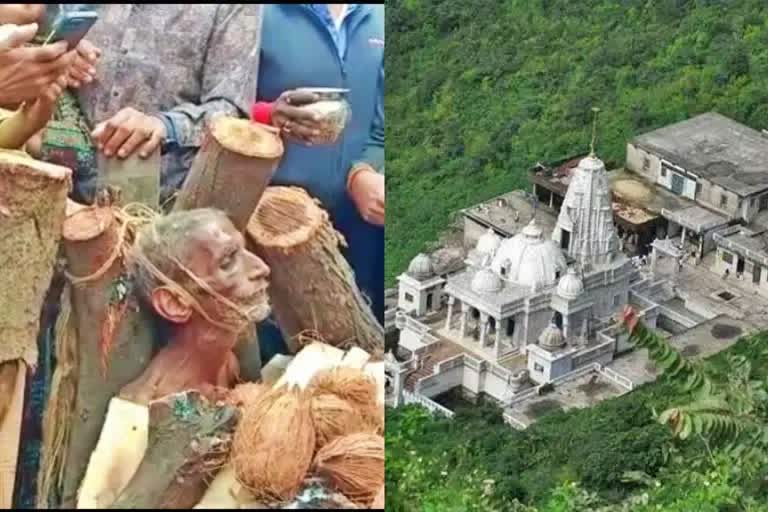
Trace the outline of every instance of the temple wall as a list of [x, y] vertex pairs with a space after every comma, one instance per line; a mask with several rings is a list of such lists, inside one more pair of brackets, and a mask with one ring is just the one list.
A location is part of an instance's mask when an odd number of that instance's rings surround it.
[[478, 223], [472, 219], [464, 215], [464, 248], [474, 248], [476, 245], [479, 238], [486, 232], [488, 228]]
[[657, 156], [650, 153], [641, 148], [637, 147], [630, 143], [627, 143], [626, 168], [640, 175], [652, 183], [656, 184], [660, 175], [661, 165], [661, 161]]

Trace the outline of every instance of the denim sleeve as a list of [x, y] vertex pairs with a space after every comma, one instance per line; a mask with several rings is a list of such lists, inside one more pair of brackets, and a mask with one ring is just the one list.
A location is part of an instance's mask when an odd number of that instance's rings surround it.
[[382, 63], [379, 76], [377, 102], [368, 140], [359, 158], [355, 160], [352, 167], [361, 163], [365, 163], [369, 165], [379, 172], [383, 174], [385, 170], [385, 137], [384, 133], [385, 125], [384, 102], [384, 68]]

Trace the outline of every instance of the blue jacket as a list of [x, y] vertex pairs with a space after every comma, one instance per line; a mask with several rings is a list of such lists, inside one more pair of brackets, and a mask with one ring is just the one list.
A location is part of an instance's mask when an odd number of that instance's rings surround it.
[[[345, 237], [350, 247], [345, 255], [353, 268], [358, 286], [370, 297], [375, 314], [383, 321], [383, 229], [369, 225], [362, 220], [346, 191], [347, 176], [354, 164], [363, 161], [384, 173], [384, 116], [383, 107], [384, 85], [384, 5], [359, 4], [348, 15], [344, 59], [340, 57], [338, 47], [321, 16], [307, 4], [271, 4], [265, 6], [256, 101], [274, 101], [284, 91], [301, 87], [339, 87], [350, 89], [348, 97], [352, 112], [351, 120], [336, 145], [307, 147], [287, 140], [285, 152], [271, 184], [300, 186], [319, 199], [331, 215], [336, 227]], [[277, 326], [269, 321], [258, 326], [262, 360], [266, 363], [276, 352], [285, 352], [285, 346]]]
[[265, 6], [256, 101], [274, 101], [284, 91], [301, 87], [340, 87], [350, 89], [348, 97], [352, 112], [352, 119], [335, 145], [306, 147], [302, 144], [287, 142], [284, 156], [272, 182], [276, 185], [294, 185], [302, 187], [319, 199], [334, 217], [347, 201], [346, 182], [349, 170], [357, 161], [366, 161], [382, 173], [384, 168], [384, 116], [376, 106], [383, 106], [384, 5], [361, 4], [349, 14], [345, 58], [341, 61], [335, 43], [320, 16], [306, 4], [270, 4]]

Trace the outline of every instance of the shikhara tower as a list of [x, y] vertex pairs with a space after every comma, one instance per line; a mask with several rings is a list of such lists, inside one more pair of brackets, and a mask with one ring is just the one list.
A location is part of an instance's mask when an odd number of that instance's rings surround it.
[[614, 261], [619, 252], [619, 241], [613, 223], [612, 201], [604, 163], [592, 153], [582, 160], [573, 172], [552, 238], [561, 248], [583, 268], [602, 265]]

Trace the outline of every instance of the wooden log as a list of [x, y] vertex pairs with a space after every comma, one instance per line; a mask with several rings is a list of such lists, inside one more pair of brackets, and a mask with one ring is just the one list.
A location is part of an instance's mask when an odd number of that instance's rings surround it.
[[[281, 354], [276, 354], [269, 362], [269, 363], [262, 368], [261, 375], [261, 382], [270, 386], [277, 382], [283, 375], [293, 359], [293, 356], [288, 356]], [[247, 381], [252, 379], [243, 379]]]
[[376, 496], [371, 506], [371, 509], [381, 510], [385, 510], [385, 486], [382, 486]]
[[162, 162], [159, 148], [145, 159], [140, 157], [137, 152], [125, 159], [104, 156], [102, 152], [98, 152], [97, 159], [97, 165], [99, 172], [99, 190], [98, 195], [102, 195], [105, 189], [111, 189], [112, 203], [122, 205], [133, 202], [139, 202], [153, 209], [159, 209], [160, 176]]
[[38, 360], [37, 343], [42, 306], [52, 278], [64, 217], [66, 198], [71, 186], [71, 171], [66, 168], [37, 161], [20, 151], [0, 150], [0, 270], [0, 363], [4, 368], [2, 372], [0, 411], [0, 508], [10, 508], [16, 471], [27, 368], [35, 368]]
[[149, 435], [146, 453], [137, 471], [120, 496], [112, 505], [112, 509], [189, 508], [199, 501], [205, 491], [205, 487], [189, 485], [185, 480], [202, 483], [203, 478], [211, 476], [225, 461], [223, 457], [227, 455], [230, 438], [237, 420], [237, 410], [229, 406], [220, 406], [207, 402], [198, 392], [191, 391], [170, 395], [149, 405]]
[[89, 276], [100, 270], [104, 272], [97, 279], [73, 286], [71, 291], [72, 313], [78, 339], [77, 390], [74, 413], [71, 420], [69, 441], [66, 451], [66, 470], [63, 483], [62, 506], [69, 508], [74, 506], [78, 488], [85, 473], [90, 456], [97, 444], [110, 400], [128, 383], [138, 377], [149, 363], [154, 347], [153, 313], [139, 303], [131, 293], [128, 297], [122, 314], [115, 317], [117, 321], [106, 363], [106, 374], [103, 356], [103, 328], [110, 310], [110, 298], [115, 282], [124, 272], [124, 264], [120, 257], [109, 263], [120, 237], [120, 226], [111, 207], [92, 206], [81, 209], [67, 218], [64, 228], [64, 246], [70, 274], [76, 277]]
[[244, 231], [251, 216], [274, 173], [283, 154], [283, 144], [278, 131], [271, 127], [246, 120], [219, 115], [209, 123], [204, 140], [174, 205], [174, 210], [185, 210], [204, 207], [218, 208], [226, 212], [238, 230]]
[[290, 350], [295, 353], [299, 345], [298, 336], [309, 332], [322, 341], [337, 347], [359, 346], [374, 356], [384, 351], [384, 332], [356, 284], [352, 270], [340, 251], [343, 240], [330, 223], [327, 213], [302, 189], [295, 187], [268, 187], [250, 221], [248, 231], [254, 252], [264, 259], [271, 269], [270, 295], [275, 315]]
[[22, 359], [29, 367], [34, 368], [37, 363], [37, 341], [41, 309], [53, 275], [54, 266], [64, 218], [66, 198], [71, 186], [71, 171], [66, 168], [36, 161], [20, 152], [2, 150], [0, 154], [0, 270], [0, 340], [0, 362]]
[[235, 470], [231, 463], [228, 463], [216, 476], [209, 486], [200, 502], [192, 508], [197, 509], [237, 509], [241, 508], [235, 493], [233, 491], [237, 484], [237, 480]]
[[147, 447], [149, 420], [149, 410], [147, 405], [137, 404], [115, 396], [110, 402], [104, 425], [101, 431], [97, 445], [89, 460], [87, 470], [78, 496], [77, 509], [102, 509], [111, 506], [133, 477], [143, 458]]
[[0, 509], [13, 509], [13, 496], [20, 443], [24, 398], [27, 373], [27, 366], [22, 360], [0, 362], [0, 386], [3, 392], [9, 392], [7, 404], [3, 416], [0, 420]]

